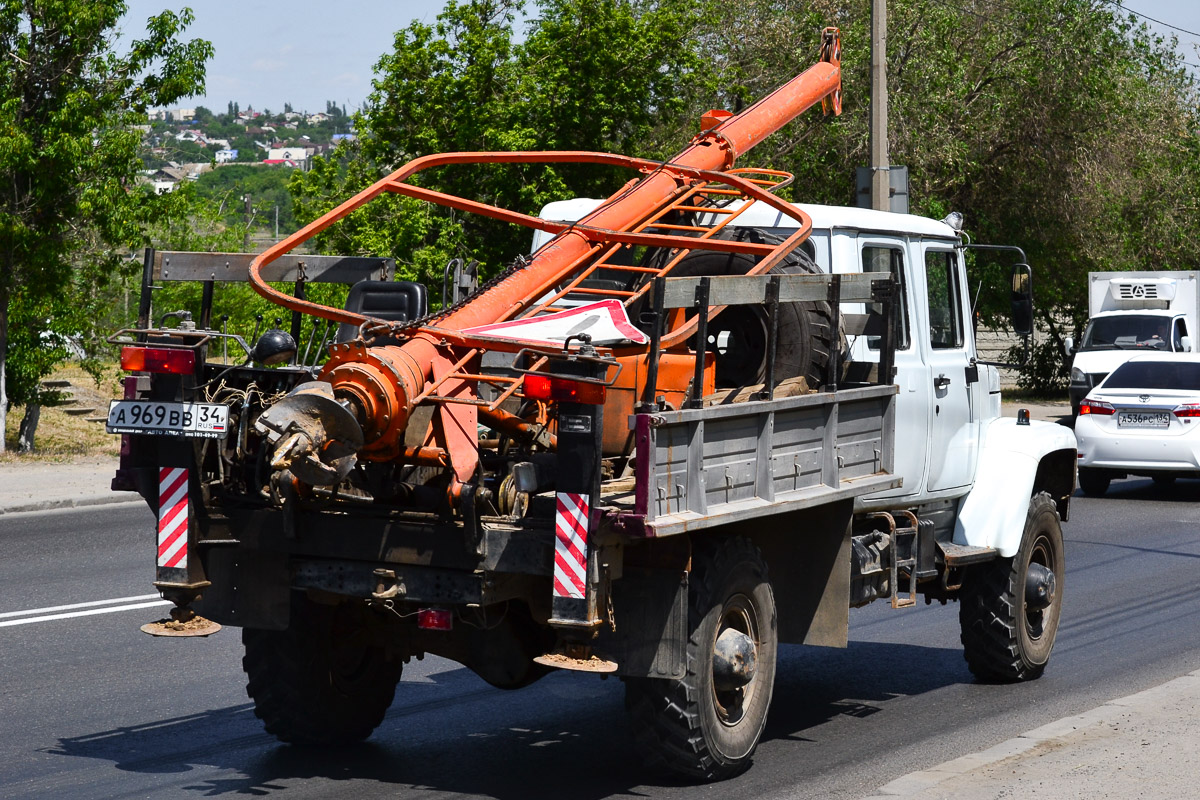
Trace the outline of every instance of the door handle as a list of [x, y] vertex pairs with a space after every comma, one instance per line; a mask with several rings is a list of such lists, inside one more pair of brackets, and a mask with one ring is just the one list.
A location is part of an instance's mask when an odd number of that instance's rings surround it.
[[934, 379], [934, 387], [939, 390], [948, 387], [952, 380], [941, 373], [937, 378]]

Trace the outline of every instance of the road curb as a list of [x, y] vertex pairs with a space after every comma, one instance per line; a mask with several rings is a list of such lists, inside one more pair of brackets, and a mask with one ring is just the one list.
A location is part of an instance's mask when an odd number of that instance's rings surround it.
[[915, 771], [887, 783], [862, 800], [894, 800], [898, 798], [915, 798], [952, 778], [1014, 758], [1045, 744], [1067, 745], [1069, 739], [1082, 730], [1093, 728], [1118, 721], [1119, 717], [1139, 708], [1161, 708], [1169, 706], [1182, 689], [1195, 687], [1200, 679], [1200, 669], [1138, 693], [1114, 699], [1081, 714], [1066, 717], [1028, 731], [985, 750], [951, 760], [925, 770]]
[[98, 506], [143, 504], [143, 499], [136, 497], [127, 497], [122, 494], [113, 493], [109, 495], [85, 496], [81, 497], [48, 499], [0, 507], [0, 517], [9, 515], [57, 510], [84, 508]]

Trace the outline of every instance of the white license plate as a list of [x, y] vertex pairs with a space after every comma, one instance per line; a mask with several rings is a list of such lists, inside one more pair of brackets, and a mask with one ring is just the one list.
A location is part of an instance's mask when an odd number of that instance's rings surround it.
[[1170, 413], [1163, 411], [1154, 412], [1119, 412], [1117, 421], [1120, 427], [1162, 428], [1170, 427]]
[[218, 404], [159, 402], [136, 400], [115, 400], [110, 403], [106, 429], [110, 433], [124, 433], [177, 436], [192, 438], [224, 438], [228, 425], [228, 406]]

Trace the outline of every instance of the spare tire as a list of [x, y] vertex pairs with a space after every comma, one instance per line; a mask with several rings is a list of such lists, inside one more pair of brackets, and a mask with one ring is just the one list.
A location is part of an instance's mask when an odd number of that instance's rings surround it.
[[[716, 385], [718, 389], [753, 385], [765, 382], [768, 333], [768, 317], [764, 306], [729, 306], [708, 323], [706, 349], [716, 352]], [[826, 302], [780, 303], [774, 377], [776, 383], [790, 378], [805, 377], [809, 388], [815, 389], [825, 381], [827, 367], [833, 344], [830, 304]], [[685, 257], [668, 273], [668, 277], [690, 277], [744, 275], [760, 260], [750, 254], [694, 251]], [[797, 247], [772, 269], [770, 274], [821, 274], [821, 270], [804, 249]], [[776, 245], [784, 239], [757, 228], [742, 228], [733, 232], [729, 238], [738, 241]], [[689, 343], [694, 350], [700, 350], [693, 336]]]

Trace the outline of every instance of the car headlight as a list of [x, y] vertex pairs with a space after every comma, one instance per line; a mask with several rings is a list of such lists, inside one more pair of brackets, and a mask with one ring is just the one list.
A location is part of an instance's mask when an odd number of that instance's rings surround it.
[[1088, 383], [1087, 376], [1085, 372], [1077, 367], [1072, 367], [1070, 374], [1070, 380], [1074, 383]]

